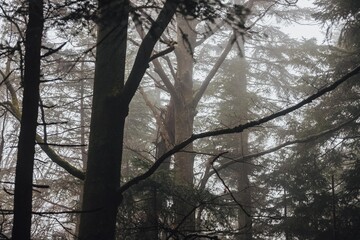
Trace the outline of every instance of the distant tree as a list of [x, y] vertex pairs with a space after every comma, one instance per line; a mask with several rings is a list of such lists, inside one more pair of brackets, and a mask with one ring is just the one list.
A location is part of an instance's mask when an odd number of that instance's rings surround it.
[[[33, 205], [33, 221], [37, 227], [33, 237], [41, 236], [64, 237], [74, 232], [78, 202], [79, 186], [85, 178], [83, 193], [81, 197], [80, 220], [75, 237], [81, 239], [143, 239], [171, 238], [186, 239], [228, 237], [238, 235], [238, 239], [249, 239], [270, 233], [283, 234], [284, 228], [270, 232], [270, 224], [284, 223], [302, 212], [291, 209], [301, 205], [289, 201], [298, 186], [306, 186], [299, 171], [290, 172], [298, 181], [293, 185], [282, 182], [280, 188], [283, 196], [268, 186], [278, 185], [272, 181], [261, 182], [260, 174], [267, 176], [274, 166], [281, 166], [282, 161], [263, 157], [268, 153], [281, 149], [282, 145], [257, 153], [262, 147], [283, 137], [293, 137], [299, 142], [307, 142], [305, 131], [294, 133], [292, 127], [310, 127], [288, 114], [289, 128], [272, 130], [267, 123], [309, 104], [359, 72], [359, 67], [348, 74], [350, 67], [338, 72], [328, 72], [332, 79], [317, 81], [312, 89], [309, 85], [313, 78], [304, 75], [316, 57], [318, 65], [311, 69], [319, 74], [327, 66], [322, 57], [307, 56], [300, 46], [314, 47], [311, 41], [304, 41], [304, 46], [289, 40], [283, 46], [278, 43], [289, 39], [275, 29], [253, 27], [265, 16], [276, 15], [284, 18], [284, 11], [272, 12], [275, 2], [246, 1], [255, 5], [251, 13], [242, 1], [227, 5], [219, 1], [150, 1], [145, 4], [140, 1], [113, 0], [107, 1], [100, 0], [97, 9], [93, 1], [65, 2], [52, 1], [45, 4], [44, 11], [46, 16], [42, 40], [41, 82], [36, 103], [40, 111], [36, 116], [33, 164], [36, 157], [34, 174], [36, 183], [50, 188], [40, 192], [36, 188], [30, 201]], [[20, 110], [18, 98], [27, 87], [21, 84], [22, 70], [28, 61], [23, 62], [23, 39], [17, 41], [13, 39], [1, 45], [1, 53], [8, 51], [10, 68], [2, 72], [1, 90], [7, 94], [0, 96], [2, 109], [17, 119], [26, 117]], [[347, 180], [344, 189], [352, 189], [357, 175], [355, 167], [335, 174], [335, 183], [340, 177]], [[1, 17], [15, 26], [27, 17], [28, 9], [14, 7], [16, 14], [21, 14], [20, 18], [9, 17], [1, 4]], [[87, 131], [92, 91], [87, 83], [91, 77], [95, 63], [95, 75], [90, 133], [89, 141]], [[318, 170], [316, 176], [325, 178], [329, 171], [309, 165], [309, 170]], [[97, 43], [92, 44], [93, 20], [98, 26]], [[340, 192], [332, 186], [335, 191], [328, 199], [332, 200], [331, 207], [335, 206], [334, 196], [340, 197]], [[294, 81], [292, 85], [299, 95], [291, 95], [288, 84], [289, 79]], [[250, 181], [261, 190], [250, 193]], [[54, 44], [51, 39], [54, 34], [64, 44]], [[301, 159], [311, 161], [310, 157], [299, 154], [294, 163]], [[265, 127], [261, 130], [257, 128], [249, 136], [248, 129], [260, 125]], [[277, 218], [281, 209], [287, 209], [284, 219]], [[356, 191], [343, 195], [346, 200], [352, 199]], [[247, 163], [254, 162], [265, 166], [250, 168]], [[321, 182], [310, 190], [317, 191], [325, 185]], [[244, 53], [244, 38], [249, 42], [248, 52]], [[223, 104], [222, 117], [218, 118], [219, 103]], [[330, 129], [318, 127], [322, 137]], [[7, 166], [7, 178], [12, 179], [11, 166]], [[245, 63], [244, 56], [249, 56], [249, 63], [257, 63], [250, 67]], [[336, 82], [328, 87], [322, 85], [329, 80]], [[1, 211], [5, 214], [12, 214], [10, 207]], [[286, 1], [285, 6], [277, 5], [282, 10], [292, 4]], [[323, 151], [320, 143], [313, 153]], [[7, 202], [12, 191], [5, 190]], [[240, 57], [231, 51], [235, 45]], [[318, 208], [323, 215], [329, 208]], [[248, 25], [243, 21], [250, 12]], [[247, 91], [258, 93], [249, 98]], [[298, 114], [303, 117], [313, 122], [312, 117]], [[309, 200], [303, 207], [314, 206]], [[279, 95], [282, 101], [270, 99]], [[231, 134], [229, 138], [219, 138], [225, 134]], [[158, 87], [162, 92], [148, 89]], [[96, 47], [96, 61], [92, 53]], [[265, 158], [254, 161], [255, 156]], [[336, 219], [343, 213], [335, 213]], [[129, 31], [133, 26], [137, 31]], [[4, 143], [3, 132], [0, 139]], [[300, 102], [289, 108], [295, 102]]]
[[[359, 159], [358, 152], [359, 140], [357, 136], [358, 128], [359, 110], [358, 83], [359, 77], [355, 76], [340, 88], [318, 101], [315, 108], [305, 109], [303, 117], [304, 124], [296, 127], [294, 136], [299, 139], [308, 139], [302, 143], [296, 145], [289, 151], [284, 151], [282, 156], [286, 161], [276, 164], [275, 171], [270, 175], [275, 181], [269, 181], [282, 193], [277, 202], [277, 206], [285, 211], [283, 221], [274, 227], [273, 231], [284, 232], [287, 239], [297, 238], [302, 239], [353, 239], [358, 238], [359, 234], [358, 228], [359, 224], [358, 214], [360, 209], [354, 198], [359, 192], [359, 187], [354, 186], [352, 182], [358, 180], [358, 174], [353, 174], [357, 171]], [[358, 43], [359, 37], [358, 30], [360, 26], [356, 16], [360, 9], [359, 1], [315, 1], [320, 8], [315, 17], [328, 25], [328, 38], [336, 44], [324, 53], [325, 57], [324, 66], [328, 65], [331, 70], [330, 74], [316, 74], [308, 76], [314, 87], [318, 88], [327, 84], [348, 69], [359, 64], [359, 47]], [[335, 32], [340, 32], [339, 38], [333, 36]]]

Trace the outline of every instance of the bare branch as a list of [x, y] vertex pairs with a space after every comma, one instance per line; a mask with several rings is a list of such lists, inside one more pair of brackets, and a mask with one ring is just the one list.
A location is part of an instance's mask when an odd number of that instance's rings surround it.
[[[36, 134], [36, 141], [40, 147], [47, 155], [52, 161], [61, 167], [70, 174], [77, 178], [81, 180], [85, 180], [85, 173], [73, 166], [69, 163], [60, 157], [49, 145], [45, 143], [42, 137], [38, 134]], [[8, 102], [7, 103], [7, 104], [0, 103], [0, 105], [4, 106], [9, 105], [9, 107], [7, 107], [13, 115], [13, 116], [19, 120], [21, 119], [21, 114], [19, 109], [15, 107], [12, 103]]]
[[140, 86], [139, 90], [147, 106], [149, 107], [153, 114], [157, 124], [159, 126], [160, 130], [161, 137], [165, 140], [167, 148], [168, 147], [171, 145], [170, 137], [168, 132], [164, 124], [164, 121], [159, 112], [151, 102], [146, 94]]
[[122, 193], [134, 185], [146, 179], [151, 176], [166, 159], [172, 155], [178, 152], [185, 147], [196, 140], [213, 136], [216, 136], [234, 133], [239, 133], [245, 130], [265, 123], [273, 120], [280, 117], [288, 114], [306, 105], [319, 98], [325, 94], [334, 90], [341, 84], [350, 78], [356, 75], [360, 72], [360, 65], [351, 71], [340, 78], [327, 87], [320, 90], [316, 93], [310, 96], [296, 104], [288, 108], [282, 110], [278, 112], [262, 118], [257, 120], [251, 121], [247, 123], [236, 126], [232, 128], [227, 128], [218, 130], [210, 131], [194, 134], [184, 141], [176, 145], [171, 149], [160, 157], [146, 172], [134, 178], [123, 185], [124, 186], [119, 187], [117, 191], [121, 198]]
[[193, 101], [193, 106], [196, 106], [200, 100], [207, 88], [210, 82], [213, 78], [217, 72], [221, 65], [224, 61], [229, 52], [231, 51], [232, 47], [236, 40], [236, 36], [234, 33], [230, 38], [225, 48], [210, 71], [199, 89], [195, 95]]
[[215, 168], [213, 165], [216, 160], [224, 153], [220, 154], [213, 160], [212, 164], [212, 168], [215, 173], [223, 185], [226, 189], [227, 191], [230, 195], [233, 200], [241, 209], [248, 217], [251, 217], [250, 213], [248, 213], [241, 203], [238, 201], [234, 195], [225, 182], [221, 177], [219, 173]]
[[125, 105], [128, 105], [133, 97], [148, 67], [147, 63], [148, 63], [156, 43], [158, 41], [175, 14], [178, 6], [180, 4], [179, 1], [173, 0], [169, 0], [165, 2], [165, 3], [158, 17], [151, 27], [146, 35], [143, 40], [140, 46], [132, 69], [130, 73], [127, 81], [122, 91], [118, 96], [122, 96]]
[[163, 56], [174, 51], [175, 47], [173, 45], [169, 47], [168, 48], [157, 53], [156, 53], [150, 57], [149, 61], [153, 61], [155, 59]]
[[155, 59], [152, 61], [154, 66], [154, 70], [159, 76], [162, 80], [167, 90], [174, 99], [176, 100], [179, 98], [173, 84], [171, 82], [167, 75], [163, 69], [158, 59]]
[[[291, 141], [286, 142], [277, 146], [264, 151], [252, 154], [247, 155], [227, 162], [223, 164], [217, 168], [217, 171], [220, 171], [230, 166], [235, 163], [242, 162], [268, 154], [279, 150], [290, 145], [309, 142], [317, 139], [328, 134], [338, 131], [346, 125], [354, 121], [360, 117], [360, 113], [358, 113], [358, 114], [349, 120], [344, 122], [337, 126], [333, 128], [325, 130], [316, 134], [311, 135], [304, 138], [302, 138]], [[215, 175], [215, 171], [211, 171], [213, 172], [207, 172], [204, 176], [201, 181], [203, 186], [214, 173]]]
[[64, 42], [64, 43], [60, 45], [60, 46], [54, 49], [45, 47], [43, 45], [42, 49], [43, 48], [48, 50], [48, 52], [47, 52], [41, 56], [43, 58], [51, 55], [59, 51], [65, 46], [67, 42]]

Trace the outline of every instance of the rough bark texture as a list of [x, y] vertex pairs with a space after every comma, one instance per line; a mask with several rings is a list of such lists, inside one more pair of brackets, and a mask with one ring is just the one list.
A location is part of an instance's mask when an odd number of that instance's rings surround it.
[[82, 210], [87, 212], [81, 214], [79, 229], [79, 239], [84, 239], [88, 240], [97, 239], [114, 239], [117, 209], [118, 200], [116, 196], [116, 191], [120, 183], [120, 171], [123, 141], [123, 135], [125, 119], [128, 113], [128, 105], [123, 103], [122, 92], [124, 84], [128, 15], [127, 0], [99, 0], [100, 19], [98, 30], [98, 42], [96, 56], [96, 62], [94, 84], [93, 105], [92, 110], [87, 168], [86, 176], [84, 184]]
[[23, 82], [23, 102], [20, 133], [18, 145], [18, 150], [16, 171], [15, 184], [14, 209], [14, 216], [12, 234], [12, 239], [17, 240], [23, 240], [30, 239], [31, 233], [32, 192], [33, 172], [35, 149], [35, 143], [37, 123], [38, 111], [41, 56], [41, 43], [43, 28], [43, 0], [29, 0], [29, 18], [27, 26], [25, 48], [25, 70]]

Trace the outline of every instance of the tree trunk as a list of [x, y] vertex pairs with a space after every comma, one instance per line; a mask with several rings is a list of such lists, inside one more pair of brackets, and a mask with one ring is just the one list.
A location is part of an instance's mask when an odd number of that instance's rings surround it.
[[[85, 118], [86, 114], [85, 113], [85, 105], [84, 101], [85, 95], [85, 80], [80, 81], [80, 107], [79, 111], [80, 115], [80, 138], [81, 150], [80, 148], [81, 154], [81, 158], [83, 165], [82, 169], [85, 173], [86, 172], [87, 164], [87, 159], [86, 142], [85, 138], [86, 134], [85, 129], [85, 122], [86, 124]], [[83, 201], [83, 185], [80, 186], [79, 206], [81, 206]], [[76, 228], [75, 232], [78, 233], [79, 231], [80, 215], [76, 215]], [[85, 72], [84, 71], [84, 63], [82, 63], [81, 66], [81, 73]]]
[[[195, 30], [196, 26], [196, 22], [185, 19], [185, 17], [179, 15], [177, 18], [178, 30], [178, 35], [177, 39], [178, 45], [175, 51], [178, 65], [177, 76], [174, 87], [178, 93], [178, 99], [174, 99], [175, 127], [175, 144], [179, 143], [190, 137], [193, 133], [193, 125], [195, 113], [195, 108], [193, 105], [193, 67], [194, 63], [193, 58], [193, 54], [197, 35]], [[174, 157], [174, 178], [175, 184], [179, 186], [178, 196], [175, 196], [174, 200], [175, 218], [175, 227], [179, 226], [178, 230], [188, 232], [195, 231], [195, 204], [188, 191], [193, 191], [193, 173], [194, 159], [195, 155], [191, 153], [193, 149], [193, 144], [189, 144], [183, 151], [176, 153]]]
[[38, 113], [39, 91], [40, 80], [41, 52], [41, 43], [44, 23], [43, 14], [43, 0], [31, 0], [29, 3], [29, 18], [26, 31], [25, 54], [25, 70], [23, 82], [23, 102], [20, 133], [18, 147], [17, 161], [15, 183], [14, 208], [14, 216], [12, 234], [12, 239], [17, 240], [23, 240], [30, 239], [31, 235], [32, 195], [33, 172], [35, 149], [35, 143]]
[[[237, 200], [242, 206], [238, 210], [238, 223], [239, 233], [238, 240], [252, 240], [252, 229], [251, 206], [252, 206], [251, 199], [251, 188], [249, 179], [250, 171], [250, 167], [249, 162], [239, 163], [236, 176], [237, 180], [237, 189], [238, 193]], [[246, 131], [239, 135], [240, 140], [240, 151], [242, 151], [239, 156], [243, 156], [248, 154], [248, 132]]]
[[338, 239], [337, 235], [337, 228], [336, 205], [336, 199], [335, 188], [335, 184], [334, 175], [331, 176], [331, 180], [332, 198], [332, 211], [333, 235], [333, 240], [337, 240]]
[[[157, 185], [152, 187], [151, 191], [151, 195], [147, 201], [147, 205], [149, 210], [146, 214], [146, 221], [145, 226], [142, 230], [140, 234], [142, 234], [142, 239], [147, 240], [160, 239], [161, 234], [161, 230], [159, 225], [161, 212], [161, 209], [166, 206], [166, 193], [159, 190]], [[163, 120], [165, 128], [166, 133], [160, 133], [156, 145], [156, 158], [160, 157], [169, 150], [169, 145], [174, 145], [174, 120], [174, 107], [173, 100], [171, 99], [165, 113]], [[160, 175], [154, 180], [160, 179], [166, 181], [169, 177], [171, 156], [168, 159], [164, 161], [158, 169], [156, 173]], [[164, 140], [164, 135], [169, 137], [169, 139]], [[167, 184], [164, 182], [159, 182], [159, 184]]]
[[[238, 226], [240, 234], [237, 239], [242, 240], [252, 240], [252, 228], [251, 209], [252, 205], [251, 200], [251, 188], [250, 184], [249, 177], [251, 170], [250, 166], [250, 162], [244, 162], [238, 164], [238, 168], [236, 172], [238, 197], [238, 202], [243, 206], [238, 209]], [[246, 61], [244, 57], [244, 42], [241, 36], [238, 36], [237, 46], [239, 47], [241, 52], [238, 57], [238, 72], [235, 73], [236, 80], [235, 85], [235, 89], [238, 91], [234, 98], [236, 99], [235, 103], [237, 107], [236, 111], [240, 116], [240, 124], [245, 124], [248, 120], [248, 108], [249, 108], [247, 100], [247, 65]], [[249, 154], [249, 149], [248, 142], [249, 134], [247, 130], [237, 135], [238, 141], [238, 156], [241, 157], [245, 156]]]
[[[3, 118], [3, 122], [1, 123], [0, 144], [0, 165], [1, 167], [1, 163], [3, 158], [4, 153], [5, 139], [5, 130], [7, 118], [7, 113], [4, 113]], [[0, 174], [0, 176], [0, 182], [2, 179]]]
[[91, 120], [87, 170], [84, 185], [82, 209], [85, 212], [81, 214], [79, 229], [79, 239], [93, 240], [98, 239], [110, 240], [114, 239], [116, 223], [117, 208], [118, 200], [116, 191], [120, 184], [120, 169], [122, 157], [124, 127], [125, 119], [128, 113], [128, 104], [123, 101], [122, 90], [124, 86], [124, 79], [126, 51], [128, 16], [128, 8], [126, 0], [99, 0], [100, 18], [98, 28], [98, 35], [92, 112]]
[[[287, 192], [284, 186], [284, 220], [287, 224], [288, 216], [288, 205], [287, 196]], [[284, 231], [285, 236], [285, 240], [289, 240], [291, 239], [289, 231], [288, 226], [285, 226], [285, 233]]]
[[82, 211], [79, 229], [79, 238], [89, 240], [96, 239], [113, 240], [115, 235], [117, 207], [121, 200], [120, 182], [124, 127], [129, 105], [141, 81], [148, 66], [153, 49], [156, 43], [173, 17], [179, 4], [178, 0], [167, 0], [159, 14], [157, 20], [153, 23], [140, 46], [135, 60], [125, 85], [124, 80], [127, 36], [128, 14], [129, 7], [127, 0], [99, 0], [99, 18], [97, 52], [96, 57], [94, 87], [87, 169], [86, 178], [84, 184]]

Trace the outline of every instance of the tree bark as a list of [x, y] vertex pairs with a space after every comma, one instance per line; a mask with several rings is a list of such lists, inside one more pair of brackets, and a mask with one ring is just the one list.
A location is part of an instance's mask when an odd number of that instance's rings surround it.
[[[193, 125], [195, 114], [195, 106], [193, 106], [193, 67], [194, 63], [193, 56], [197, 34], [195, 30], [196, 26], [196, 21], [186, 19], [186, 17], [179, 15], [177, 19], [178, 28], [177, 33], [177, 39], [178, 45], [175, 51], [177, 59], [178, 67], [175, 84], [174, 86], [178, 94], [178, 98], [174, 100], [175, 126], [175, 143], [177, 144], [190, 137], [193, 133]], [[195, 155], [192, 153], [193, 149], [192, 143], [181, 151], [175, 154], [174, 159], [174, 178], [175, 184], [179, 186], [180, 191], [174, 199], [175, 219], [175, 226], [181, 231], [190, 232], [195, 230], [195, 203], [188, 191], [192, 191], [194, 174], [193, 176], [194, 159]]]
[[120, 184], [120, 170], [122, 155], [124, 127], [125, 119], [128, 113], [128, 105], [123, 103], [122, 94], [124, 85], [128, 16], [128, 2], [125, 0], [99, 0], [100, 17], [98, 27], [98, 40], [97, 44], [93, 99], [87, 167], [86, 178], [85, 177], [82, 204], [82, 213], [80, 217], [79, 234], [79, 239], [84, 239], [88, 240], [102, 239], [107, 240], [114, 239], [116, 225], [117, 205], [119, 200], [116, 196], [116, 191]]
[[[82, 169], [85, 173], [87, 166], [87, 158], [86, 139], [85, 141], [86, 136], [85, 127], [86, 129], [85, 123], [86, 125], [85, 116], [86, 116], [85, 111], [85, 100], [84, 102], [85, 94], [85, 82], [83, 79], [80, 83], [80, 107], [79, 111], [80, 115], [80, 130], [81, 158], [83, 165]], [[83, 185], [80, 186], [79, 206], [81, 206], [83, 201]], [[76, 228], [75, 232], [78, 233], [79, 231], [80, 215], [76, 215]], [[83, 74], [84, 70], [84, 63], [82, 63], [81, 66], [81, 71]]]
[[117, 206], [121, 202], [122, 192], [120, 185], [121, 167], [124, 127], [125, 121], [130, 103], [141, 81], [148, 66], [153, 48], [173, 17], [180, 1], [174, 0], [167, 0], [159, 14], [157, 20], [153, 23], [140, 46], [128, 79], [124, 86], [124, 80], [126, 49], [128, 14], [129, 7], [127, 0], [99, 0], [100, 16], [98, 30], [97, 54], [96, 58], [93, 100], [86, 179], [85, 178], [82, 208], [83, 212], [80, 217], [79, 238], [88, 240], [97, 239], [114, 239], [116, 224]]
[[25, 69], [23, 83], [24, 92], [23, 93], [21, 125], [18, 146], [16, 173], [15, 182], [14, 209], [14, 214], [12, 234], [12, 239], [17, 240], [23, 240], [30, 239], [31, 235], [32, 196], [33, 169], [34, 163], [35, 145], [38, 111], [40, 77], [41, 55], [41, 42], [42, 38], [44, 21], [43, 16], [43, 0], [29, 0], [29, 18], [26, 31], [25, 52]]
[[[235, 173], [237, 180], [238, 202], [243, 206], [238, 209], [238, 223], [239, 233], [238, 240], [252, 240], [252, 226], [251, 209], [252, 205], [251, 200], [251, 189], [249, 177], [251, 170], [249, 160], [238, 164], [238, 168]], [[240, 124], [245, 124], [248, 120], [248, 116], [249, 108], [247, 100], [247, 72], [246, 61], [244, 57], [244, 42], [241, 36], [238, 36], [237, 46], [239, 47], [241, 52], [238, 57], [238, 72], [235, 73], [235, 84], [234, 88], [237, 92], [235, 96], [235, 100], [236, 112], [240, 114]], [[249, 137], [249, 132], [245, 130], [237, 136], [238, 141], [237, 145], [239, 158], [249, 155], [249, 145], [248, 141]]]

